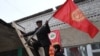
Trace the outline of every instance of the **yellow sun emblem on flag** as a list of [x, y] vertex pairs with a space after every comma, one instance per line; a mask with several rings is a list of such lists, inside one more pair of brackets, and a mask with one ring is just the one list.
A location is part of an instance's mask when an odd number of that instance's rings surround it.
[[83, 12], [78, 9], [76, 9], [76, 10], [72, 12], [72, 15], [71, 13], [72, 20], [79, 22], [83, 20], [84, 18], [85, 20], [85, 17], [83, 13], [81, 13]]

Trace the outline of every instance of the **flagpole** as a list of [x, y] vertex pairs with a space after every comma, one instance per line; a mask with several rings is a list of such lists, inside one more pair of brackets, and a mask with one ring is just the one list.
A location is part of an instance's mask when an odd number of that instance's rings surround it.
[[52, 15], [51, 17], [46, 21], [50, 21], [52, 19]]
[[[55, 12], [57, 9], [54, 7], [52, 7], [53, 11]], [[46, 21], [50, 21], [51, 20], [53, 16], [52, 16]]]

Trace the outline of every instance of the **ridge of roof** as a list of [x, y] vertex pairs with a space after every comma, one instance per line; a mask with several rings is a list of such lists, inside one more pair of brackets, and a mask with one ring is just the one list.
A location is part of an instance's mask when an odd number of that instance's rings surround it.
[[46, 13], [53, 11], [53, 9], [51, 8], [46, 10], [45, 10], [41, 12], [28, 16], [25, 17], [20, 19], [20, 20], [15, 21], [15, 22], [19, 22], [25, 20], [29, 18], [35, 17]]
[[14, 28], [11, 26], [11, 23], [6, 23], [4, 20], [0, 19], [0, 24], [4, 25], [10, 28]]

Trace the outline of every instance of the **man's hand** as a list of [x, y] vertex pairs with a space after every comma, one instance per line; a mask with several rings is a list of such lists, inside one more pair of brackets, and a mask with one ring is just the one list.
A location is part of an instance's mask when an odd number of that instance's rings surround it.
[[22, 35], [20, 35], [20, 37], [25, 37]]

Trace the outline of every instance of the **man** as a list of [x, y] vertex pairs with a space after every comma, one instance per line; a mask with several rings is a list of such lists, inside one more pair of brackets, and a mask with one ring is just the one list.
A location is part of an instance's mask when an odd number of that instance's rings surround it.
[[[38, 41], [38, 43], [40, 43], [42, 47], [43, 47], [45, 52], [45, 56], [49, 56], [49, 48], [51, 44], [48, 36], [48, 33], [50, 33], [50, 29], [48, 23], [48, 21], [46, 21], [45, 25], [42, 26], [42, 20], [38, 20], [36, 23], [37, 27], [35, 30], [35, 31], [29, 33], [24, 35], [24, 36], [28, 36], [34, 34], [36, 32], [37, 37]], [[35, 48], [33, 45], [34, 49], [36, 49], [36, 53], [38, 50], [38, 49], [35, 45]], [[39, 56], [39, 53], [36, 54]]]
[[54, 56], [64, 56], [63, 51], [62, 53], [61, 48], [59, 44], [56, 44], [53, 46], [55, 50], [55, 52]]

